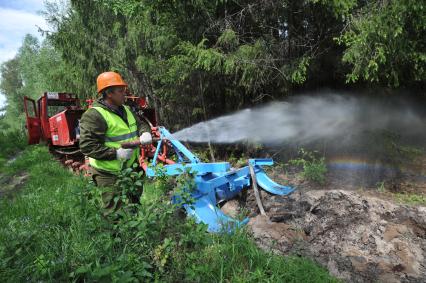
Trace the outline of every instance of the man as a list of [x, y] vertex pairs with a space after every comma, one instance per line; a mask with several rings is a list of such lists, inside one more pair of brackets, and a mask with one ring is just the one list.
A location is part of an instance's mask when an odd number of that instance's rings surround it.
[[104, 191], [103, 198], [106, 210], [115, 207], [113, 200], [115, 193], [114, 186], [117, 180], [117, 176], [123, 167], [129, 167], [136, 161], [139, 154], [139, 148], [135, 149], [125, 149], [121, 148], [121, 143], [126, 142], [140, 140], [141, 144], [148, 144], [152, 142], [152, 138], [150, 132], [150, 127], [133, 113], [128, 106], [124, 105], [125, 99], [125, 92], [127, 84], [117, 72], [104, 72], [97, 77], [97, 92], [101, 96], [83, 115], [80, 121], [80, 148], [83, 154], [89, 157], [93, 180], [97, 186], [105, 187], [109, 187], [109, 190]]

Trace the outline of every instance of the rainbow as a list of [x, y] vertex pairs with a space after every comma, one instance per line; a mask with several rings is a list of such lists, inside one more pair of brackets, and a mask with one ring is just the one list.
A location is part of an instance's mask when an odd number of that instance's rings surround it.
[[361, 171], [362, 170], [372, 171], [381, 170], [396, 170], [396, 168], [376, 161], [372, 161], [367, 159], [353, 157], [351, 156], [338, 156], [336, 157], [332, 157], [327, 159], [327, 165], [330, 169], [351, 170]]

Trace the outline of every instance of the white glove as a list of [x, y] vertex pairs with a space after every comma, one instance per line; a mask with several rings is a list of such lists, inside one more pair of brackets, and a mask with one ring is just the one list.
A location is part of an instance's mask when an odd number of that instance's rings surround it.
[[129, 160], [131, 158], [134, 149], [128, 149], [120, 148], [116, 150], [117, 159], [122, 160]]
[[152, 143], [152, 137], [150, 133], [146, 132], [142, 133], [142, 134], [139, 139], [141, 144], [142, 145], [147, 145]]

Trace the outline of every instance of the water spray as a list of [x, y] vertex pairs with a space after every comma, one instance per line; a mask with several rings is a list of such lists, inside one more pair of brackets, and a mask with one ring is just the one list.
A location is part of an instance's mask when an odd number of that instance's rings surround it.
[[302, 96], [294, 98], [286, 102], [274, 102], [264, 106], [239, 111], [235, 113], [199, 123], [174, 133], [174, 137], [179, 140], [190, 142], [232, 143], [248, 141], [269, 144], [287, 142], [308, 143], [326, 139], [338, 141], [342, 143], [349, 142], [354, 135], [367, 131], [390, 130], [405, 134], [424, 135], [426, 120], [409, 106], [401, 103], [388, 105], [387, 101], [380, 101], [369, 98], [344, 95], [329, 94], [318, 96]]

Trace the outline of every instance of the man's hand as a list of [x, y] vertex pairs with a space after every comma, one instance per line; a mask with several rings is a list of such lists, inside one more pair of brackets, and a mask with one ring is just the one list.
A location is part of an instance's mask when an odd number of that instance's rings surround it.
[[128, 149], [120, 148], [116, 150], [117, 159], [122, 160], [129, 160], [131, 157], [134, 149]]
[[139, 139], [142, 146], [143, 145], [147, 145], [152, 143], [152, 137], [150, 133], [149, 132], [146, 132], [142, 133], [142, 134]]

